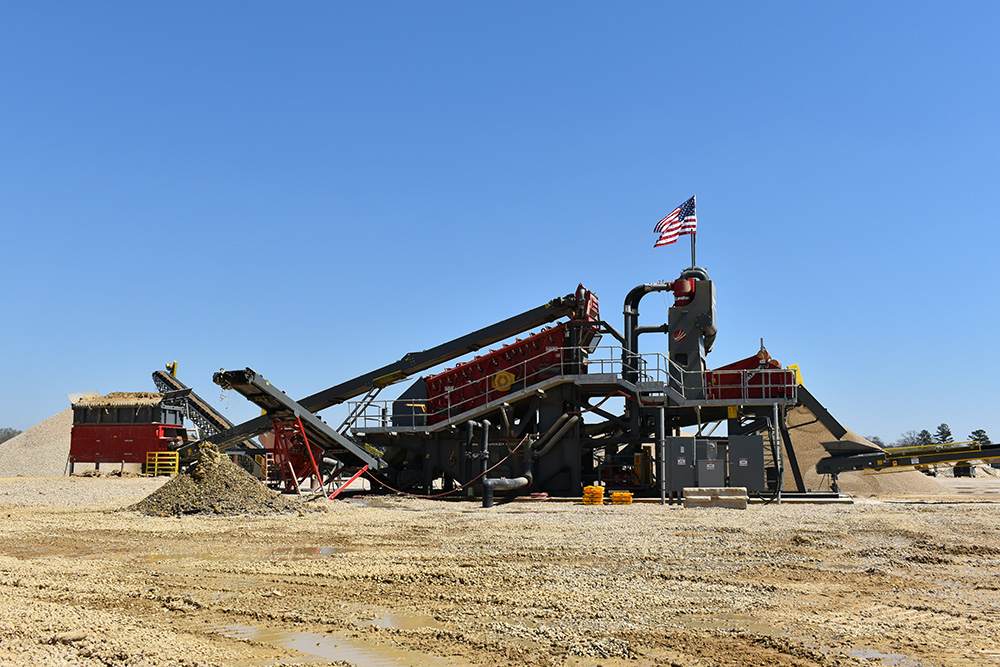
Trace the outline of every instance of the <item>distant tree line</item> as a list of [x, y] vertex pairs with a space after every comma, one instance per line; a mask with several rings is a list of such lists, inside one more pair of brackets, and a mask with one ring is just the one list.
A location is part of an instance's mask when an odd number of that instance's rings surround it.
[[[900, 438], [890, 444], [891, 447], [906, 447], [953, 443], [954, 439], [950, 427], [945, 423], [941, 423], [933, 435], [927, 429], [919, 431], [911, 430], [902, 433]], [[976, 429], [968, 436], [968, 440], [976, 442], [983, 446], [991, 444], [990, 438], [984, 429]], [[969, 464], [954, 465], [954, 476], [975, 476], [975, 468]], [[883, 448], [887, 446], [878, 436], [867, 438], [875, 444]], [[934, 475], [934, 469], [923, 471], [927, 474]]]
[[[881, 448], [892, 447], [909, 447], [953, 443], [954, 439], [950, 427], [945, 423], [941, 423], [933, 435], [926, 429], [920, 431], [910, 430], [905, 432], [895, 441], [887, 445], [877, 436], [871, 436], [867, 439]], [[968, 436], [968, 440], [976, 442], [983, 446], [992, 444], [989, 437], [984, 429], [976, 429]], [[954, 476], [975, 476], [975, 468], [968, 463], [961, 465], [954, 465]], [[923, 470], [926, 475], [936, 475], [934, 468]], [[1000, 467], [995, 462], [993, 467]]]
[[[942, 423], [936, 429], [934, 434], [925, 429], [920, 431], [912, 430], [905, 431], [899, 438], [888, 445], [878, 436], [871, 436], [867, 439], [880, 447], [901, 447], [943, 444], [955, 442], [951, 429], [946, 423]], [[989, 437], [984, 429], [976, 429], [968, 436], [967, 440], [977, 442], [983, 445], [992, 444]]]
[[23, 431], [16, 429], [8, 427], [2, 427], [0, 430], [0, 444], [14, 437]]

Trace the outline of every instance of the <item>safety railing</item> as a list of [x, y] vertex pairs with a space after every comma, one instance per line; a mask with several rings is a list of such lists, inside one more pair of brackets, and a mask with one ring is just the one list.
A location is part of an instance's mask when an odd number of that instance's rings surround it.
[[494, 373], [444, 387], [443, 391], [427, 398], [404, 398], [389, 400], [348, 402], [349, 413], [355, 416], [349, 428], [421, 427], [440, 422], [557, 377], [567, 375], [607, 375], [624, 378], [623, 368], [633, 374], [644, 390], [669, 390], [676, 401], [685, 402], [740, 404], [753, 402], [794, 401], [797, 384], [794, 371], [786, 369], [763, 369], [687, 372], [663, 354], [656, 352], [637, 355], [625, 365], [621, 346], [600, 346], [593, 348], [550, 348], [518, 363], [499, 368]]
[[179, 473], [179, 456], [178, 452], [172, 451], [152, 451], [147, 453], [145, 468], [145, 475], [151, 477], [164, 475], [175, 476]]
[[687, 371], [661, 353], [638, 354], [637, 379], [641, 382], [658, 383], [671, 390], [681, 402], [695, 402], [709, 404], [746, 404], [760, 402], [792, 402], [796, 399], [797, 379], [793, 370], [780, 368], [765, 368], [722, 370], [707, 370], [703, 372]]

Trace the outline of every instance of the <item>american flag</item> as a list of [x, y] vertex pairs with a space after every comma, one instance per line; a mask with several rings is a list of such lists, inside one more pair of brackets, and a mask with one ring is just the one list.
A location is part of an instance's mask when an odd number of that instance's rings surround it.
[[692, 197], [686, 201], [657, 223], [653, 231], [660, 235], [653, 247], [669, 245], [677, 241], [680, 235], [689, 234], [696, 234], [697, 229], [696, 206], [696, 196]]

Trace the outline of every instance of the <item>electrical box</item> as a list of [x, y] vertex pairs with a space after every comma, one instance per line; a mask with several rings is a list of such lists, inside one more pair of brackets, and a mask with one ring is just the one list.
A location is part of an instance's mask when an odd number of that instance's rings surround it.
[[683, 437], [671, 437], [666, 439], [667, 447], [667, 467], [668, 471], [667, 484], [667, 491], [681, 493], [683, 489], [695, 486], [695, 455], [694, 448], [695, 442], [693, 438]]
[[730, 436], [728, 445], [729, 485], [736, 487], [746, 487], [749, 493], [762, 493], [767, 491], [764, 467], [764, 446], [763, 437], [758, 435], [747, 435], [745, 436]]
[[706, 459], [698, 461], [698, 471], [697, 482], [699, 487], [725, 487], [725, 461], [720, 459]]
[[697, 477], [696, 475], [696, 487], [724, 487], [726, 475], [725, 466], [725, 443], [717, 440], [695, 439]]

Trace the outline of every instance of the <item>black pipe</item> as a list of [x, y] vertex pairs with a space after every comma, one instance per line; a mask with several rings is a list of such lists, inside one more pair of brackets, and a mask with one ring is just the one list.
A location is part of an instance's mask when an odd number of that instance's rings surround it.
[[484, 419], [482, 423], [483, 434], [482, 439], [482, 474], [484, 478], [488, 471], [489, 463], [489, 431], [491, 423], [487, 420]]
[[515, 478], [485, 478], [488, 468], [488, 438], [490, 422], [483, 419], [483, 479], [482, 484], [483, 488], [482, 499], [484, 508], [494, 507], [494, 493], [495, 489], [506, 490], [513, 490], [530, 486], [533, 480], [532, 467], [532, 462], [530, 454], [527, 458], [527, 466], [523, 476]]
[[559, 430], [562, 426], [569, 418], [569, 414], [562, 414], [539, 439], [532, 444], [529, 448], [540, 448], [548, 441], [557, 430]]
[[[529, 449], [524, 474], [515, 478], [483, 478], [483, 508], [494, 507], [494, 491], [499, 490], [507, 491], [530, 487], [533, 482], [533, 461], [543, 457], [557, 445], [570, 429], [574, 427], [580, 420], [580, 415], [571, 416], [563, 414], [538, 442], [545, 442], [548, 435], [552, 432], [551, 436], [540, 450], [533, 444]], [[553, 433], [552, 431], [556, 426], [560, 427]]]
[[710, 279], [706, 269], [699, 267], [689, 267], [680, 273], [680, 279], [684, 279], [695, 278], [695, 279], [708, 281]]
[[566, 433], [580, 421], [580, 415], [574, 415], [565, 422], [562, 426], [540, 450], [532, 447], [530, 459], [539, 459], [545, 456], [564, 437]]
[[488, 478], [483, 480], [483, 508], [489, 508], [494, 506], [494, 490], [514, 490], [530, 486], [533, 480], [532, 465], [529, 459], [524, 475], [516, 478]]
[[467, 455], [471, 455], [472, 447], [474, 440], [474, 428], [479, 425], [470, 419], [467, 423], [466, 453]]
[[665, 334], [669, 332], [669, 326], [665, 322], [664, 324], [652, 326], [636, 326], [633, 333], [633, 337], [635, 341], [635, 347], [638, 351], [638, 339], [640, 335], [648, 333], [661, 333]]
[[622, 354], [622, 369], [623, 379], [629, 382], [636, 382], [638, 378], [638, 337], [636, 333], [639, 313], [638, 306], [641, 299], [650, 292], [672, 290], [672, 283], [650, 283], [637, 286], [628, 293], [624, 302], [624, 333], [625, 343]]

